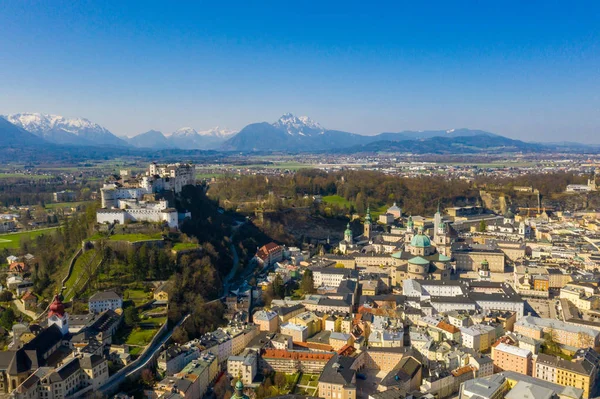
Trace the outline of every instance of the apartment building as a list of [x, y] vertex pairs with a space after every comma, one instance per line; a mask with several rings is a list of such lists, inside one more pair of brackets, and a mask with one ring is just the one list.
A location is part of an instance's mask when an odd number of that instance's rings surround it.
[[256, 352], [252, 350], [247, 350], [241, 355], [229, 357], [227, 363], [227, 373], [234, 378], [241, 379], [245, 385], [251, 385], [258, 371], [258, 356]]
[[571, 361], [544, 354], [539, 354], [535, 364], [535, 377], [550, 382], [564, 386], [575, 387], [583, 390], [583, 397], [589, 398], [597, 378], [599, 355], [590, 349], [580, 351], [578, 357]]
[[254, 313], [253, 318], [254, 323], [258, 325], [260, 331], [265, 331], [273, 333], [277, 331], [279, 326], [279, 321], [278, 314], [273, 311], [268, 311], [262, 310]]
[[313, 276], [314, 287], [317, 288], [324, 286], [327, 287], [338, 287], [343, 280], [349, 279], [358, 280], [358, 273], [356, 270], [343, 268], [312, 268]]
[[335, 354], [325, 366], [319, 378], [318, 389], [319, 398], [330, 399], [356, 399], [356, 370], [352, 368], [354, 362], [354, 358], [346, 357]]
[[506, 371], [512, 371], [526, 375], [532, 375], [533, 360], [531, 351], [503, 343], [499, 343], [492, 346], [492, 350], [491, 353], [494, 366], [495, 372]]
[[321, 372], [329, 360], [334, 356], [332, 353], [318, 352], [296, 351], [272, 349], [266, 349], [261, 352], [261, 356], [259, 360], [259, 366], [261, 370], [265, 370], [287, 373], [294, 373], [300, 371], [306, 373], [317, 374]]
[[515, 323], [514, 332], [536, 339], [542, 339], [546, 333], [552, 335], [552, 339], [557, 343], [563, 345], [580, 348], [585, 348], [590, 347], [595, 348], [600, 345], [600, 331], [585, 327], [568, 324], [557, 320], [540, 318], [531, 316], [525, 316]]

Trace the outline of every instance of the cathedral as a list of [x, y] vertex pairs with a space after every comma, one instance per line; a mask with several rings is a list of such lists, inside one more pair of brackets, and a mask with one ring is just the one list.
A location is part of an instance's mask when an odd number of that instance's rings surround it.
[[363, 234], [355, 239], [349, 223], [344, 233], [344, 237], [338, 246], [338, 251], [342, 254], [355, 258], [358, 266], [368, 258], [371, 263], [375, 259], [380, 259], [381, 263], [392, 267], [391, 275], [393, 285], [407, 278], [416, 279], [430, 279], [443, 280], [450, 279], [453, 268], [451, 262], [451, 245], [453, 236], [448, 225], [443, 221], [439, 208], [434, 217], [433, 242], [431, 237], [425, 233], [423, 227], [415, 228], [415, 222], [410, 215], [406, 220], [406, 228], [393, 227], [391, 232], [377, 230], [372, 220], [370, 208], [367, 209], [363, 224]]
[[395, 253], [391, 255], [397, 262], [396, 272], [395, 276], [392, 280], [400, 281], [407, 278], [414, 279], [426, 279], [445, 280], [450, 279], [452, 268], [450, 263], [452, 258], [439, 252], [436, 246], [432, 245], [430, 237], [423, 233], [423, 229], [419, 228], [416, 234], [407, 229], [407, 237], [410, 237], [410, 241], [405, 244], [404, 250]]

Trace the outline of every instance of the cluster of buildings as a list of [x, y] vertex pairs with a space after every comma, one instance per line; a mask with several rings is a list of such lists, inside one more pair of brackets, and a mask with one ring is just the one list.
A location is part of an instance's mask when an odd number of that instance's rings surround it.
[[17, 399], [59, 399], [80, 397], [91, 394], [109, 379], [108, 361], [112, 360], [111, 349], [112, 340], [121, 322], [122, 317], [119, 312], [109, 309], [95, 313], [80, 315], [70, 315], [66, 310], [60, 298], [56, 296], [50, 305], [45, 320], [38, 324], [15, 324], [12, 329], [12, 340], [9, 344], [8, 349], [0, 352], [0, 391], [2, 395]]
[[[440, 210], [430, 219], [417, 216], [402, 216], [402, 211], [394, 204], [376, 224], [367, 210], [358, 235], [355, 226], [348, 225], [342, 240], [327, 253], [315, 254], [271, 243], [257, 250], [256, 259], [267, 271], [257, 288], [267, 289], [278, 276], [285, 283], [302, 279], [305, 273], [311, 273], [314, 292], [299, 298], [274, 299], [269, 306], [253, 312], [249, 325], [255, 325], [258, 333], [243, 350], [227, 357], [226, 370], [232, 379], [241, 381], [246, 388], [261, 385], [264, 371], [287, 373], [301, 372], [317, 376], [312, 394], [324, 398], [382, 398], [430, 397], [491, 398], [509, 397], [550, 398], [589, 398], [595, 396], [600, 357], [596, 352], [600, 347], [600, 299], [596, 234], [589, 226], [594, 224], [595, 215], [560, 213], [544, 208], [497, 215], [478, 207], [450, 208], [443, 215]], [[577, 257], [565, 256], [570, 245], [578, 245]]]
[[171, 228], [177, 228], [181, 218], [190, 217], [189, 213], [178, 213], [176, 209], [170, 206], [168, 200], [162, 195], [166, 192], [180, 193], [184, 186], [195, 184], [195, 170], [191, 164], [175, 164], [161, 165], [151, 163], [145, 173], [137, 176], [130, 173], [122, 172], [120, 176], [112, 182], [106, 184], [100, 189], [101, 199], [101, 208], [97, 212], [97, 223], [120, 223], [145, 221], [159, 223], [165, 223]]
[[234, 358], [245, 350], [260, 332], [256, 326], [245, 323], [231, 322], [228, 326], [218, 329], [199, 338], [188, 342], [182, 345], [174, 345], [167, 348], [160, 353], [157, 362], [157, 369], [166, 376], [156, 384], [152, 390], [146, 393], [151, 397], [166, 398], [176, 394], [184, 398], [202, 398], [209, 388], [228, 366], [228, 359]]

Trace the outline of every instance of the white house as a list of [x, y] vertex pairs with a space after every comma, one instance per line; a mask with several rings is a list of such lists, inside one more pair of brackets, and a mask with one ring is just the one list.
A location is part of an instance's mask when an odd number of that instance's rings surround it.
[[100, 313], [109, 309], [113, 311], [117, 309], [122, 308], [123, 303], [122, 298], [118, 294], [113, 291], [106, 291], [102, 292], [95, 293], [89, 300], [88, 305], [90, 313]]

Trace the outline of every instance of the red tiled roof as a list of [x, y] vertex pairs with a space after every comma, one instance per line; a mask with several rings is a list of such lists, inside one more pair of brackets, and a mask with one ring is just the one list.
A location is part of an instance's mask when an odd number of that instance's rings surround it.
[[260, 248], [270, 253], [278, 250], [282, 248], [277, 244], [273, 242], [267, 244]]
[[273, 349], [264, 349], [262, 356], [265, 358], [294, 359], [292, 360], [310, 360], [327, 362], [333, 357], [333, 353], [317, 353], [311, 352], [307, 353], [303, 352], [293, 352], [285, 350]]
[[473, 372], [475, 370], [473, 366], [466, 366], [459, 368], [452, 371], [450, 372], [456, 377], [457, 377], [469, 372]]
[[342, 356], [349, 356], [356, 352], [356, 348], [353, 346], [347, 344], [340, 348], [337, 353]]
[[22, 272], [27, 271], [28, 267], [25, 263], [21, 262], [14, 262], [10, 264], [9, 269], [10, 271], [15, 272]]
[[496, 342], [492, 344], [492, 347], [496, 347], [497, 346], [501, 343], [504, 343], [508, 345], [514, 345], [515, 341], [514, 343], [513, 340], [506, 336], [502, 336], [504, 337], [500, 337]]
[[442, 321], [438, 323], [437, 327], [443, 330], [453, 334], [461, 331], [455, 326], [450, 324], [443, 321]]

